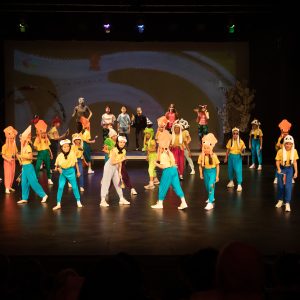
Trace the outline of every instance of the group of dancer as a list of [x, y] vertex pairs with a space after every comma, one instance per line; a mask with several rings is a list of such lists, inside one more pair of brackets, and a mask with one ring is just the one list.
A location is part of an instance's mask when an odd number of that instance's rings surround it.
[[[103, 130], [103, 151], [105, 155], [105, 161], [101, 185], [100, 207], [109, 207], [109, 189], [112, 182], [117, 192], [120, 205], [130, 205], [129, 201], [124, 198], [123, 189], [128, 187], [132, 196], [137, 194], [131, 183], [130, 177], [126, 168], [126, 147], [128, 147], [130, 128], [134, 126], [136, 137], [136, 150], [140, 150], [140, 139], [143, 138], [142, 149], [147, 154], [149, 183], [143, 187], [149, 191], [159, 186], [157, 204], [150, 206], [154, 209], [162, 209], [168, 191], [171, 186], [181, 201], [178, 209], [182, 210], [188, 207], [180, 182], [183, 179], [185, 160], [189, 163], [191, 176], [195, 174], [195, 170], [189, 146], [191, 141], [188, 122], [178, 116], [174, 104], [171, 104], [166, 114], [157, 119], [158, 128], [156, 134], [150, 120], [142, 114], [142, 109], [138, 106], [136, 115], [129, 117], [126, 107], [122, 105], [120, 115], [116, 118], [111, 112], [109, 105], [105, 109], [101, 123]], [[6, 193], [14, 192], [13, 185], [17, 158], [22, 167], [22, 172], [20, 177], [22, 190], [22, 199], [17, 202], [20, 204], [27, 203], [30, 187], [42, 198], [41, 202], [45, 203], [48, 197], [39, 182], [38, 177], [41, 166], [44, 165], [47, 171], [48, 184], [53, 186], [52, 175], [53, 170], [59, 172], [57, 202], [53, 210], [60, 209], [64, 187], [67, 181], [73, 191], [78, 207], [82, 207], [80, 192], [84, 192], [83, 166], [87, 166], [87, 173], [92, 174], [90, 144], [95, 143], [95, 138], [91, 139], [90, 125], [91, 111], [85, 104], [85, 100], [81, 97], [78, 104], [75, 108], [73, 114], [77, 122], [77, 132], [72, 135], [72, 140], [66, 139], [69, 132], [60, 135], [58, 131], [62, 121], [57, 117], [52, 120], [52, 127], [48, 132], [46, 122], [37, 117], [33, 121], [35, 129], [35, 138], [33, 144], [31, 140], [33, 130], [31, 124], [20, 136], [20, 142], [21, 148], [19, 153], [16, 143], [17, 130], [10, 126], [4, 129], [6, 141], [2, 148], [2, 156], [4, 160], [4, 181]], [[293, 179], [297, 177], [298, 172], [297, 167], [298, 153], [294, 146], [293, 136], [288, 135], [291, 125], [286, 119], [279, 124], [281, 134], [276, 145], [276, 175], [274, 183], [278, 184], [277, 201], [276, 207], [280, 208], [285, 204], [285, 211], [291, 211], [290, 205]], [[213, 150], [218, 141], [213, 133], [209, 133], [208, 126], [209, 114], [206, 105], [200, 105], [195, 111], [197, 115], [198, 133], [201, 146], [201, 151], [198, 160], [200, 179], [203, 179], [208, 196], [205, 210], [214, 209], [216, 184], [219, 180], [220, 168], [220, 162]], [[229, 181], [226, 187], [233, 188], [237, 183], [237, 192], [242, 192], [242, 155], [246, 148], [244, 141], [240, 137], [239, 128], [233, 127], [232, 134], [226, 146], [227, 151], [224, 162], [228, 164], [228, 173]], [[252, 155], [251, 169], [262, 170], [262, 151], [263, 135], [259, 120], [255, 119], [251, 122], [252, 127], [249, 137], [249, 145]], [[38, 152], [35, 167], [32, 165], [34, 152]], [[157, 169], [161, 170], [160, 180], [158, 177]], [[117, 120], [117, 126], [116, 130], [112, 127]]]

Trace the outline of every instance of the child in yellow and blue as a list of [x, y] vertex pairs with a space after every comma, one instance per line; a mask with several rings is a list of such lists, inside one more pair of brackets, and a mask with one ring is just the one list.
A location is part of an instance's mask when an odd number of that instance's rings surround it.
[[162, 209], [164, 200], [169, 189], [171, 185], [178, 197], [180, 197], [181, 203], [178, 209], [180, 210], [184, 209], [188, 207], [185, 199], [183, 191], [181, 187], [177, 167], [175, 161], [174, 155], [170, 150], [170, 145], [172, 137], [170, 133], [166, 129], [160, 133], [158, 138], [159, 150], [159, 157], [160, 161], [156, 163], [156, 167], [163, 169], [159, 187], [158, 200], [156, 204], [151, 206], [151, 208], [158, 209]]
[[[73, 190], [73, 192], [77, 202], [77, 207], [82, 207], [80, 200], [80, 194], [78, 188], [76, 177], [80, 177], [79, 166], [78, 168], [77, 158], [75, 154], [71, 149], [71, 141], [67, 139], [60, 141], [61, 153], [57, 157], [55, 164], [55, 168], [60, 174], [59, 179], [59, 183], [57, 195], [57, 205], [52, 210], [56, 210], [61, 208], [61, 201], [64, 188], [66, 181], [70, 182]], [[77, 174], [75, 174], [75, 170], [74, 166], [76, 166], [76, 170]]]
[[42, 203], [45, 203], [48, 197], [39, 183], [33, 166], [32, 164], [33, 154], [32, 148], [30, 144], [31, 142], [31, 124], [22, 134], [20, 137], [21, 147], [21, 153], [16, 155], [19, 161], [22, 166], [21, 185], [22, 189], [22, 199], [17, 202], [19, 204], [24, 204], [28, 203], [30, 188], [31, 187], [35, 192], [38, 196], [42, 198]]
[[239, 134], [239, 129], [235, 127], [235, 128], [232, 129], [232, 137], [228, 142], [226, 146], [227, 150], [225, 160], [224, 158], [224, 163], [228, 162], [228, 172], [229, 182], [227, 185], [228, 188], [234, 187], [234, 172], [236, 177], [237, 183], [237, 190], [238, 192], [242, 191], [242, 152], [244, 151], [245, 147], [245, 146], [244, 142], [240, 139]]
[[258, 162], [258, 166], [257, 170], [262, 170], [262, 153], [263, 135], [262, 130], [258, 127], [262, 124], [256, 119], [255, 119], [251, 122], [252, 128], [249, 135], [249, 149], [251, 149], [252, 159], [252, 165], [248, 168], [254, 169], [256, 166], [256, 162]]
[[200, 179], [204, 179], [205, 186], [208, 193], [208, 197], [207, 204], [205, 208], [206, 210], [210, 210], [214, 208], [213, 202], [215, 201], [214, 195], [215, 191], [215, 183], [219, 181], [219, 160], [216, 154], [213, 152], [213, 148], [217, 142], [217, 140], [213, 134], [209, 133], [202, 138], [202, 152], [199, 156], [198, 161], [199, 167]]
[[71, 151], [73, 151], [75, 153], [77, 160], [78, 167], [80, 175], [79, 178], [79, 188], [82, 193], [84, 190], [84, 185], [83, 166], [82, 162], [83, 158], [83, 145], [82, 138], [80, 133], [76, 133], [72, 135], [72, 141], [73, 145], [71, 147]]
[[277, 174], [278, 181], [277, 190], [277, 199], [278, 201], [275, 207], [279, 208], [285, 203], [285, 211], [291, 211], [290, 206], [291, 197], [292, 191], [292, 179], [297, 178], [298, 174], [297, 161], [299, 159], [297, 151], [294, 147], [294, 140], [291, 135], [287, 135], [284, 139], [283, 146], [282, 148], [278, 150], [275, 160], [276, 160]]

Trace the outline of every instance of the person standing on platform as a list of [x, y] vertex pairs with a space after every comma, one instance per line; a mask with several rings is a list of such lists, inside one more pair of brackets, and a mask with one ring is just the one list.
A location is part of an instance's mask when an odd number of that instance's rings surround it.
[[215, 185], [219, 180], [219, 166], [220, 162], [217, 156], [213, 151], [214, 146], [217, 142], [217, 140], [213, 134], [209, 133], [202, 138], [202, 152], [199, 156], [198, 160], [200, 176], [200, 179], [204, 179], [205, 187], [208, 193], [208, 197], [207, 204], [205, 208], [206, 210], [210, 210], [214, 208], [213, 202], [215, 201], [214, 194], [215, 196]]
[[52, 171], [55, 167], [55, 161], [58, 154], [59, 142], [59, 141], [63, 139], [69, 134], [69, 130], [67, 130], [61, 137], [59, 134], [58, 130], [62, 123], [61, 119], [57, 116], [52, 120], [52, 126], [49, 132], [48, 131], [48, 135], [50, 142], [50, 147], [52, 154], [53, 158], [52, 158], [50, 163], [51, 169]]
[[130, 146], [129, 145], [129, 138], [131, 121], [129, 115], [128, 115], [126, 106], [122, 106], [121, 108], [121, 112], [118, 116], [117, 121], [117, 130], [119, 134], [119, 135], [123, 135], [125, 136], [127, 140], [127, 144], [126, 147]]
[[116, 121], [116, 117], [115, 116], [111, 111], [110, 105], [109, 107], [108, 104], [105, 108], [105, 112], [102, 116], [101, 121], [101, 125], [103, 129], [103, 144], [105, 140], [108, 136], [110, 127], [111, 128], [113, 128], [114, 122]]
[[37, 178], [39, 175], [40, 168], [43, 163], [44, 163], [46, 168], [47, 173], [48, 183], [49, 185], [53, 185], [53, 183], [51, 179], [51, 169], [50, 162], [53, 157], [50, 147], [50, 142], [48, 138], [47, 131], [47, 125], [43, 120], [39, 120], [35, 125], [37, 135], [34, 142], [34, 147], [37, 151], [38, 152], [36, 165], [35, 167]]
[[236, 176], [237, 184], [237, 190], [238, 192], [242, 191], [242, 154], [245, 149], [245, 145], [244, 143], [240, 138], [239, 133], [239, 129], [235, 127], [235, 128], [232, 129], [232, 137], [228, 142], [226, 146], [227, 150], [224, 162], [226, 164], [228, 160], [228, 172], [229, 182], [227, 185], [228, 188], [233, 188], [234, 186], [234, 175]]
[[181, 187], [178, 172], [173, 153], [169, 149], [172, 138], [171, 134], [166, 130], [165, 130], [159, 135], [158, 139], [160, 150], [159, 149], [160, 155], [160, 161], [156, 162], [156, 166], [161, 169], [162, 169], [162, 173], [161, 180], [159, 185], [158, 200], [156, 204], [151, 206], [151, 208], [156, 209], [162, 209], [165, 198], [170, 186], [172, 186], [174, 190], [177, 195], [181, 200], [181, 205], [177, 208], [180, 210], [184, 209], [188, 207], [185, 198], [183, 191]]
[[125, 145], [127, 141], [124, 136], [119, 136], [117, 140], [116, 146], [110, 152], [110, 156], [108, 160], [104, 166], [103, 176], [101, 182], [101, 199], [100, 206], [104, 207], [108, 207], [110, 205], [106, 201], [106, 197], [108, 193], [111, 182], [112, 181], [115, 188], [118, 194], [119, 198], [119, 205], [128, 205], [131, 203], [125, 199], [123, 195], [122, 187], [122, 176], [121, 174], [122, 162], [126, 160], [126, 154]]
[[166, 111], [165, 117], [167, 118], [168, 122], [166, 126], [166, 128], [171, 134], [172, 127], [175, 121], [179, 119], [179, 116], [175, 108], [175, 106], [174, 104], [170, 104], [170, 105], [167, 112]]
[[136, 114], [131, 116], [131, 124], [135, 129], [136, 148], [135, 150], [140, 152], [140, 148], [143, 148], [139, 145], [142, 145], [142, 142], [144, 138], [143, 135], [144, 130], [147, 126], [147, 120], [146, 116], [142, 114], [142, 110], [141, 107], [137, 107], [136, 112]]
[[95, 143], [95, 139], [91, 140], [90, 125], [90, 123], [88, 119], [84, 117], [81, 117], [80, 120], [82, 124], [82, 128], [81, 134], [83, 142], [84, 158], [86, 162], [88, 165], [88, 174], [93, 174], [94, 172], [91, 167], [91, 149], [90, 145], [91, 143]]
[[[61, 140], [60, 143], [61, 149], [61, 153], [57, 157], [55, 164], [56, 170], [60, 173], [59, 180], [57, 196], [57, 205], [52, 210], [57, 210], [61, 208], [61, 201], [64, 188], [66, 181], [70, 182], [75, 197], [77, 202], [77, 207], [82, 207], [80, 200], [80, 194], [78, 188], [76, 177], [80, 177], [79, 166], [78, 168], [77, 158], [75, 152], [71, 151], [71, 141], [67, 139], [65, 140]], [[75, 165], [76, 167], [76, 175], [75, 172]]]
[[92, 116], [92, 112], [89, 107], [85, 104], [85, 99], [82, 97], [81, 96], [78, 100], [78, 104], [79, 105], [75, 106], [72, 116], [72, 117], [76, 117], [77, 127], [77, 131], [79, 134], [82, 130], [82, 122], [81, 124], [80, 118], [83, 117], [87, 118], [89, 121]]
[[202, 139], [207, 133], [208, 135], [208, 127], [209, 113], [207, 109], [207, 105], [199, 105], [198, 108], [194, 109], [194, 110], [197, 114], [196, 123], [197, 121], [198, 127], [198, 134], [200, 142], [200, 146], [201, 148]]
[[6, 139], [5, 143], [2, 147], [2, 157], [4, 161], [3, 163], [4, 171], [4, 177], [5, 193], [8, 194], [15, 191], [12, 186], [14, 181], [16, 164], [16, 156], [18, 152], [18, 150], [16, 144], [16, 136], [18, 132], [11, 126], [8, 126], [3, 130], [5, 134]]
[[284, 139], [283, 145], [282, 149], [279, 149], [275, 158], [276, 162], [278, 183], [277, 190], [277, 199], [278, 201], [275, 207], [279, 208], [285, 204], [285, 211], [290, 212], [291, 210], [290, 205], [292, 193], [292, 178], [296, 179], [298, 175], [297, 160], [299, 159], [297, 151], [295, 148], [294, 140], [291, 135], [287, 135]]
[[[292, 125], [288, 120], [285, 119], [281, 121], [278, 126], [280, 129], [281, 133], [279, 137], [275, 146], [276, 154], [280, 148], [281, 150], [283, 146], [283, 144], [284, 138], [288, 135]], [[276, 184], [277, 184], [277, 171], [276, 169], [275, 176], [273, 183]], [[294, 180], [293, 178], [293, 182], [294, 184]]]
[[262, 131], [260, 128], [261, 123], [256, 119], [255, 119], [250, 123], [252, 124], [252, 128], [249, 135], [249, 149], [251, 149], [252, 159], [252, 165], [248, 168], [254, 169], [256, 166], [256, 162], [258, 162], [258, 166], [257, 170], [262, 170], [262, 153], [263, 135]]
[[17, 202], [19, 204], [24, 204], [28, 203], [30, 188], [31, 187], [38, 196], [42, 198], [42, 203], [46, 202], [48, 197], [39, 183], [37, 178], [36, 173], [32, 164], [33, 157], [33, 153], [31, 145], [31, 125], [21, 134], [20, 138], [21, 146], [21, 150], [20, 154], [17, 154], [17, 158], [22, 166], [21, 181], [22, 195], [22, 199]]

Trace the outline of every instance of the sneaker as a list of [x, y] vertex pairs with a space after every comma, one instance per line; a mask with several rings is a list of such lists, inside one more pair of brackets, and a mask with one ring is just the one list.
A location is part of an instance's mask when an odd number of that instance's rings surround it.
[[128, 201], [124, 198], [120, 198], [119, 203], [119, 205], [130, 205], [130, 202]]
[[291, 210], [290, 205], [291, 204], [287, 203], [286, 202], [285, 209], [286, 212], [290, 212]]
[[278, 201], [275, 207], [278, 208], [282, 207], [283, 203], [283, 201], [282, 200], [278, 200]]
[[182, 210], [188, 207], [186, 202], [181, 202], [180, 206], [177, 208], [180, 210]]
[[214, 208], [214, 205], [211, 203], [207, 203], [206, 207], [205, 205], [205, 210], [210, 210]]
[[137, 195], [137, 191], [133, 188], [131, 188], [131, 194], [133, 195]]
[[61, 206], [62, 205], [58, 204], [56, 206], [51, 209], [56, 210], [57, 210], [61, 208]]
[[48, 183], [49, 185], [53, 185], [53, 183], [51, 179], [48, 179]]
[[273, 182], [275, 184], [279, 183], [278, 182], [278, 178], [276, 177]]
[[195, 174], [195, 170], [193, 168], [190, 173], [190, 175], [194, 175]]
[[48, 195], [46, 195], [42, 198], [41, 203], [45, 203], [47, 201], [48, 197]]
[[72, 184], [71, 186], [70, 182], [68, 182], [68, 187], [71, 188], [72, 188]]
[[158, 209], [162, 209], [163, 207], [163, 205], [159, 200], [155, 205], [151, 205], [151, 208]]
[[159, 185], [160, 183], [160, 182], [156, 177], [153, 182], [155, 186], [156, 185]]
[[[209, 203], [209, 199], [208, 200], [207, 198], [206, 203]], [[212, 203], [215, 202], [215, 199], [213, 199]]]
[[136, 148], [135, 151], [139, 151], [139, 148]]
[[79, 207], [79, 208], [83, 207], [83, 206], [80, 201], [77, 201], [77, 207]]
[[15, 192], [15, 189], [11, 188], [10, 189], [9, 188], [10, 192]]
[[149, 184], [143, 187], [146, 189], [155, 189], [155, 188], [154, 184], [150, 185], [152, 184]]
[[242, 190], [242, 186], [240, 185], [238, 185], [237, 190], [239, 192], [243, 191]]
[[105, 198], [103, 198], [100, 203], [100, 206], [104, 207], [108, 207], [110, 205], [106, 202]]
[[28, 202], [27, 200], [20, 200], [16, 203], [20, 204], [24, 204]]
[[258, 170], [262, 170], [262, 165], [259, 165], [257, 169]]
[[294, 177], [292, 180], [293, 185], [295, 182]]
[[85, 191], [83, 187], [80, 187], [80, 192], [84, 192]]
[[88, 174], [93, 174], [94, 172], [94, 170], [90, 169], [88, 169]]
[[181, 175], [179, 176], [180, 180], [183, 180], [183, 175]]
[[253, 169], [255, 168], [255, 164], [253, 164], [248, 168]]
[[234, 187], [234, 182], [232, 180], [230, 181], [229, 182], [227, 185], [228, 188], [230, 188]]
[[8, 188], [6, 188], [5, 191], [6, 194], [10, 194], [10, 189]]

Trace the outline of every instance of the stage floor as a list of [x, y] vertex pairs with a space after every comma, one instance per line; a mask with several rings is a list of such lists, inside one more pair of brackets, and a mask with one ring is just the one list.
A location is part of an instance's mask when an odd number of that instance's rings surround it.
[[264, 255], [272, 255], [284, 251], [293, 251], [300, 252], [300, 204], [299, 200], [300, 190], [299, 179], [294, 186], [290, 214], [281, 209], [276, 209], [276, 187], [273, 183], [274, 175], [274, 166], [263, 166], [262, 172], [248, 169], [244, 164], [244, 174], [243, 191], [239, 194], [233, 189], [227, 189], [227, 166], [221, 165], [220, 183], [217, 183], [215, 208], [211, 211], [204, 211], [207, 195], [197, 169], [196, 175], [190, 175], [186, 172], [182, 185], [189, 207], [184, 211], [178, 211], [179, 200], [173, 191], [169, 191], [162, 210], [153, 209], [149, 206], [157, 201], [158, 189], [147, 191], [142, 187], [148, 182], [146, 162], [129, 161], [127, 166], [132, 182], [138, 193], [136, 196], [130, 196], [129, 191], [125, 190], [125, 197], [132, 202], [130, 206], [119, 206], [117, 196], [112, 186], [109, 198], [110, 207], [104, 208], [99, 206], [100, 198], [100, 179], [102, 175], [103, 162], [95, 162], [95, 174], [85, 176], [85, 191], [82, 195], [83, 208], [77, 208], [71, 189], [66, 187], [62, 203], [62, 209], [58, 211], [51, 211], [56, 202], [57, 184], [57, 174], [53, 175], [54, 186], [47, 187], [45, 172], [41, 172], [40, 179], [45, 190], [50, 195], [47, 204], [41, 204], [39, 199], [32, 191], [28, 205], [20, 205], [16, 203], [20, 198], [20, 188], [13, 194], [4, 194], [3, 182], [0, 187], [0, 248], [2, 254], [15, 255], [111, 255], [122, 251], [134, 255], [179, 255], [191, 253], [201, 248], [209, 246], [219, 248], [227, 242], [233, 240], [239, 240], [255, 245]]

